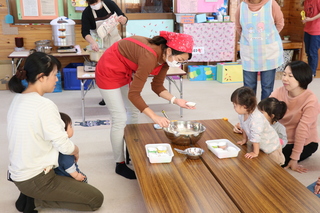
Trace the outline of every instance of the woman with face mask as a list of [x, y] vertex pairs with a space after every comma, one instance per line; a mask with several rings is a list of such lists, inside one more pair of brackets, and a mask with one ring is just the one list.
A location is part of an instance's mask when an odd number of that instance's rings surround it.
[[[101, 49], [105, 50], [111, 46], [115, 42], [121, 39], [117, 27], [113, 30], [107, 35], [105, 37], [101, 38], [97, 32], [99, 28], [105, 20], [115, 13], [118, 15], [117, 20], [120, 24], [125, 25], [128, 20], [124, 13], [120, 9], [115, 3], [114, 1], [110, 0], [86, 0], [88, 7], [86, 7], [82, 14], [81, 24], [82, 24], [81, 32], [84, 39], [91, 44], [86, 48], [97, 52]], [[106, 105], [103, 99], [99, 103], [99, 105]]]
[[134, 172], [125, 165], [124, 160], [124, 144], [123, 137], [126, 124], [137, 123], [139, 111], [151, 118], [154, 123], [158, 124], [162, 127], [166, 127], [170, 122], [167, 118], [157, 115], [145, 102], [141, 96], [141, 92], [146, 82], [149, 75], [154, 75], [151, 85], [152, 90], [160, 97], [183, 108], [192, 109], [196, 108], [185, 105], [188, 101], [177, 98], [168, 92], [168, 91], [163, 85], [169, 67], [179, 67], [187, 62], [192, 57], [193, 41], [192, 36], [186, 34], [182, 34], [164, 31], [160, 31], [160, 35], [152, 38], [148, 38], [140, 36], [134, 36], [123, 39], [117, 42], [107, 49], [98, 62], [95, 73], [97, 85], [111, 115], [112, 122], [111, 131], [111, 140], [114, 156], [116, 163], [116, 173], [130, 179], [135, 179], [136, 177]]
[[[85, 0], [89, 6], [85, 8], [82, 14], [81, 22], [82, 26], [81, 31], [83, 37], [86, 41], [90, 43], [90, 48], [95, 51], [99, 51], [99, 49], [105, 49], [112, 45], [111, 41], [107, 41], [107, 36], [103, 39], [100, 38], [97, 33], [97, 30], [104, 20], [108, 19], [112, 14], [116, 13], [118, 17], [117, 20], [120, 24], [125, 25], [128, 20], [124, 13], [120, 9], [115, 3], [114, 1], [110, 0]], [[111, 32], [119, 34], [118, 33], [117, 29]], [[121, 39], [120, 35], [118, 40]]]

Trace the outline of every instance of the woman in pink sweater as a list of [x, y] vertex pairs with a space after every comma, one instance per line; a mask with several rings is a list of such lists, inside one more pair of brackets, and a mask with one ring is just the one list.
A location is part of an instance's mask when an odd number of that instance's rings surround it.
[[317, 124], [318, 116], [320, 109], [317, 97], [312, 91], [307, 88], [312, 79], [312, 71], [309, 65], [302, 61], [293, 61], [286, 66], [282, 78], [283, 86], [275, 90], [271, 95], [281, 101], [284, 101], [287, 105], [287, 111], [283, 118], [279, 122], [285, 126], [287, 131], [288, 143], [282, 150], [286, 158], [284, 166], [282, 167], [289, 168], [300, 173], [308, 171], [297, 163], [309, 157], [318, 149], [319, 137], [318, 139]]

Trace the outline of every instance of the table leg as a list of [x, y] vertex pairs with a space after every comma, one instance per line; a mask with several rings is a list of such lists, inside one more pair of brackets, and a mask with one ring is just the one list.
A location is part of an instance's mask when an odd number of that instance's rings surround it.
[[[181, 75], [179, 75], [180, 81], [180, 88], [176, 83], [176, 81], [169, 76], [166, 77], [169, 82], [169, 91], [171, 94], [171, 83], [173, 83], [179, 92], [180, 96], [180, 99], [184, 98], [183, 97], [183, 76]], [[180, 107], [180, 117], [183, 117], [183, 108]]]
[[25, 58], [18, 58], [16, 66], [14, 66], [14, 62], [15, 60], [13, 57], [11, 62], [12, 64], [12, 72], [14, 76], [16, 72], [16, 71], [19, 67], [21, 63], [24, 59]]
[[[180, 91], [179, 89], [180, 95], [180, 99], [184, 98], [183, 97], [183, 80], [182, 76], [178, 76], [180, 77]], [[183, 109], [184, 108], [180, 107], [180, 116], [182, 119], [183, 115]]]
[[15, 69], [14, 62], [14, 58], [11, 59], [12, 69], [12, 75], [15, 75]]
[[87, 80], [80, 80], [81, 86], [81, 94], [82, 110], [82, 123], [84, 126], [85, 120], [85, 103], [84, 96], [85, 98], [84, 89], [84, 85], [86, 81]]
[[[167, 77], [169, 84], [169, 92], [171, 95], [171, 78], [169, 77]], [[170, 100], [169, 103], [170, 105]]]

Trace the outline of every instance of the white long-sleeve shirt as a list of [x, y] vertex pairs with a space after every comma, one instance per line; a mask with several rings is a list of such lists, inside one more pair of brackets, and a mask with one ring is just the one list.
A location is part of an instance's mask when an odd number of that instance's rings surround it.
[[60, 116], [57, 106], [50, 100], [34, 92], [33, 93], [17, 94], [14, 98], [10, 106], [7, 116], [7, 132], [9, 143], [9, 158], [10, 164], [8, 168], [11, 174], [11, 178], [15, 181], [22, 181], [27, 180], [43, 172], [46, 167], [51, 166], [55, 167], [58, 166], [58, 158], [59, 152], [66, 154], [71, 154], [74, 150], [74, 144], [69, 138], [64, 128], [64, 124], [60, 117]]

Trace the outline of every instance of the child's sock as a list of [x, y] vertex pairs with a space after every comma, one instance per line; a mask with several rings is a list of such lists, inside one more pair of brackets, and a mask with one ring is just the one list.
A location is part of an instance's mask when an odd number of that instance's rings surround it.
[[20, 192], [20, 193], [19, 197], [15, 203], [16, 208], [19, 212], [23, 212], [24, 209], [27, 201], [27, 196]]
[[115, 172], [120, 175], [126, 178], [131, 179], [136, 179], [136, 177], [135, 172], [128, 167], [127, 166], [124, 162], [119, 162], [121, 163], [116, 163], [116, 167]]
[[24, 207], [23, 213], [38, 213], [37, 209], [36, 211], [35, 209], [34, 198], [29, 197], [27, 196], [25, 208]]

